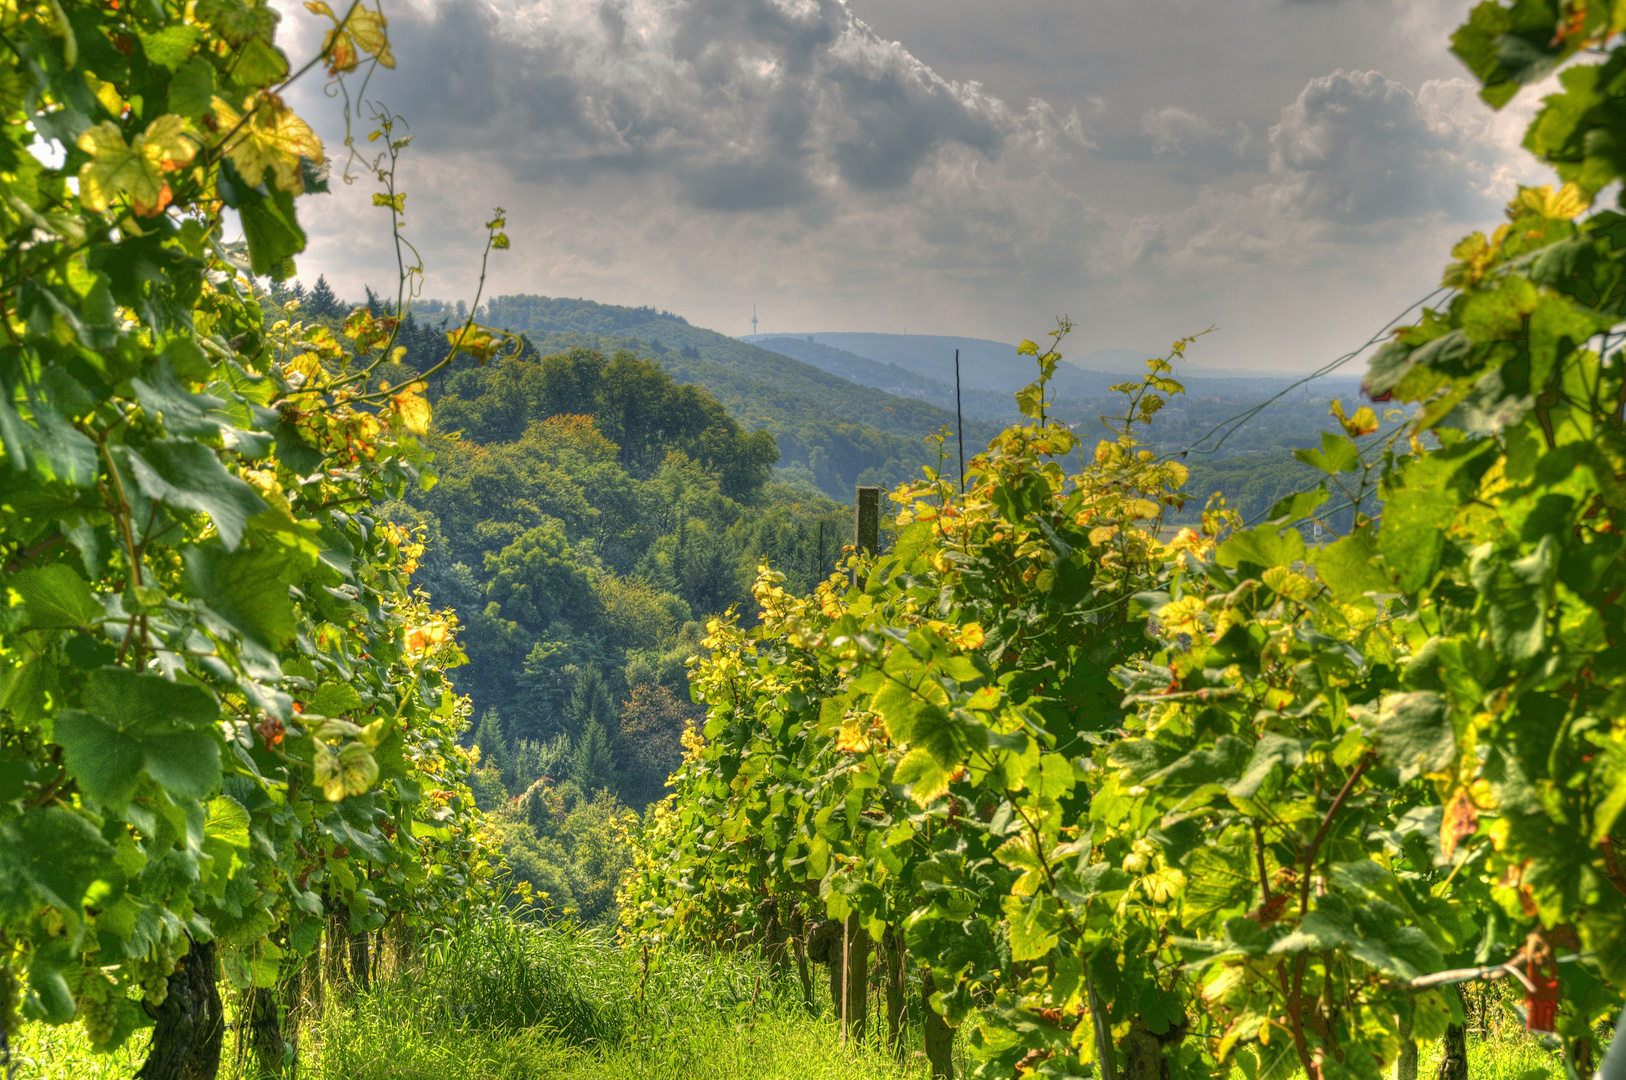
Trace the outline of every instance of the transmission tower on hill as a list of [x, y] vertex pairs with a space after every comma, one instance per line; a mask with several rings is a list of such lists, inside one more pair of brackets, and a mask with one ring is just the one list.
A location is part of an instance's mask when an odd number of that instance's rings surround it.
[[755, 303], [753, 305], [753, 315], [751, 320], [753, 328], [753, 336], [757, 335], [758, 320]]

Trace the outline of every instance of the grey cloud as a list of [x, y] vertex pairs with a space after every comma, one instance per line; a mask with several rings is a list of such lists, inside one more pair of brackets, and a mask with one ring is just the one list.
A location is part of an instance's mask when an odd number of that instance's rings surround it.
[[1485, 197], [1480, 174], [1502, 156], [1501, 149], [1483, 141], [1483, 110], [1451, 94], [1449, 84], [1435, 83], [1425, 98], [1376, 71], [1336, 72], [1310, 81], [1270, 132], [1272, 173], [1292, 188], [1292, 201], [1299, 212], [1345, 225], [1361, 226], [1438, 213], [1466, 221], [1494, 208]]
[[1167, 107], [1147, 111], [1142, 118], [1142, 130], [1153, 141], [1152, 152], [1156, 155], [1175, 155], [1182, 156], [1212, 148], [1236, 157], [1241, 157], [1251, 139], [1251, 131], [1246, 123], [1240, 121], [1229, 127], [1218, 125], [1181, 108]]
[[406, 9], [391, 22], [392, 40], [410, 79], [391, 79], [385, 90], [431, 152], [496, 152], [524, 180], [590, 182], [607, 171], [670, 178], [688, 203], [708, 209], [757, 210], [808, 205], [837, 183], [865, 193], [904, 189], [941, 150], [959, 146], [994, 160], [1040, 125], [1067, 132], [1045, 108], [1016, 114], [972, 84], [953, 84], [939, 77], [896, 43], [883, 41], [837, 0], [557, 0], [550, 4], [440, 0], [427, 9]]
[[[1389, 38], [1389, 26], [1463, 0], [1254, 1], [1196, 6], [1185, 0], [846, 0], [388, 0], [399, 71], [375, 79], [368, 92], [409, 118], [417, 139], [405, 163], [410, 225], [434, 275], [432, 295], [455, 296], [477, 274], [489, 205], [509, 206], [513, 248], [492, 261], [492, 288], [664, 306], [717, 329], [746, 333], [753, 301], [770, 325], [867, 329], [928, 325], [991, 337], [1032, 336], [1062, 311], [1089, 327], [1090, 347], [1142, 343], [1219, 322], [1227, 332], [1205, 340], [1203, 356], [1257, 366], [1282, 353], [1283, 310], [1294, 311], [1292, 357], [1367, 327], [1365, 315], [1432, 285], [1451, 239], [1491, 221], [1530, 158], [1518, 148], [1520, 101], [1493, 115], [1477, 100], [1442, 46], [1437, 66], [1419, 69]], [[313, 245], [300, 267], [308, 279], [323, 271], [350, 296], [394, 266], [386, 229], [373, 241], [370, 193], [359, 183], [301, 208]], [[311, 55], [321, 30], [292, 0], [278, 0], [305, 34], [289, 54]], [[334, 113], [313, 80], [296, 86], [314, 118]]]
[[1248, 151], [1253, 139], [1250, 127], [1240, 120], [1228, 125], [1216, 123], [1179, 107], [1164, 107], [1147, 111], [1141, 118], [1141, 129], [1153, 157], [1167, 159], [1172, 164], [1171, 177], [1186, 182], [1203, 182], [1244, 169], [1256, 168], [1262, 163]]

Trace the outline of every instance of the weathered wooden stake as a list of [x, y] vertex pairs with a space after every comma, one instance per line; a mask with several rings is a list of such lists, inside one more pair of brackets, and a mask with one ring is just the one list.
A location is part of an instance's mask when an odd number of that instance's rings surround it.
[[843, 1042], [863, 1043], [867, 1019], [868, 963], [871, 943], [867, 931], [862, 927], [857, 912], [851, 912], [846, 918], [841, 941], [842, 950], [841, 957], [842, 978], [841, 1007]]
[[888, 1046], [894, 1058], [902, 1062], [905, 1055], [904, 1035], [907, 1019], [907, 1001], [906, 951], [902, 929], [895, 926], [887, 927], [883, 940], [883, 957], [885, 965], [885, 994], [887, 1017], [887, 1034]]
[[952, 1080], [954, 1074], [952, 1054], [954, 1031], [932, 1005], [930, 1000], [936, 989], [930, 968], [923, 968], [921, 990], [923, 1010], [923, 1034], [924, 1050], [928, 1060], [931, 1076], [936, 1080]]
[[[876, 555], [879, 548], [879, 488], [874, 486], [858, 486], [855, 491], [857, 505], [855, 521], [855, 547], [860, 554]], [[862, 588], [863, 580], [855, 571], [854, 584]]]

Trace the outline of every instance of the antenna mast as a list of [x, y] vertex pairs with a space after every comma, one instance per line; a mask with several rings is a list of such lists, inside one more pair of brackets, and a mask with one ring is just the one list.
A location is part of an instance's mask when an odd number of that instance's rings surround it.
[[960, 349], [955, 349], [955, 360], [957, 433], [959, 446], [960, 486], [962, 497], [964, 493], [965, 474], [963, 424], [963, 414], [961, 402]]
[[751, 320], [753, 328], [753, 336], [757, 336], [758, 317], [757, 319], [756, 305], [753, 303], [753, 315]]

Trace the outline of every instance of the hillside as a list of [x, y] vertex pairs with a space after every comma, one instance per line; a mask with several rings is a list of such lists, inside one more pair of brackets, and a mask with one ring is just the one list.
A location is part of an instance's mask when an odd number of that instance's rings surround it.
[[[691, 325], [679, 317], [649, 308], [634, 308], [535, 296], [495, 297], [482, 311], [483, 322], [527, 336], [539, 355], [587, 347], [608, 355], [624, 349], [657, 362], [679, 382], [703, 385], [747, 428], [763, 427], [773, 434], [780, 450], [779, 469], [800, 473], [828, 494], [850, 501], [855, 483], [890, 485], [919, 475], [920, 466], [935, 463], [935, 454], [923, 440], [943, 427], [955, 427], [954, 411], [918, 397], [904, 397], [863, 385], [798, 359]], [[985, 445], [999, 430], [995, 425], [968, 419], [965, 433], [967, 444]]]
[[[846, 369], [853, 373], [844, 377], [857, 379], [867, 371], [871, 377], [894, 377], [893, 368], [924, 378], [952, 390], [955, 380], [955, 351], [959, 349], [961, 385], [965, 391], [988, 390], [1008, 395], [1031, 382], [1037, 373], [1033, 359], [1017, 354], [1016, 344], [952, 336], [849, 333], [819, 333], [808, 335], [779, 335], [770, 339], [761, 337], [745, 339], [831, 371]], [[1054, 382], [1057, 394], [1071, 398], [1102, 397], [1121, 376], [1101, 371], [1086, 371], [1072, 364], [1059, 367]], [[1152, 355], [1136, 353], [1135, 358]]]
[[[980, 339], [945, 336], [848, 333], [758, 336], [747, 340], [865, 385], [892, 388], [952, 407], [955, 349], [960, 350], [961, 382], [967, 414], [1005, 423], [1014, 413], [1008, 396], [1033, 380], [1033, 359], [1017, 355], [1015, 345]], [[1089, 402], [1111, 396], [1110, 386], [1145, 373], [1144, 361], [1154, 352], [1123, 349], [1099, 349], [1076, 356], [1065, 356], [1052, 382], [1058, 400]], [[1265, 398], [1301, 377], [1296, 374], [1222, 369], [1186, 359], [1177, 365], [1177, 374], [1192, 396], [1237, 401]], [[1354, 391], [1356, 375], [1334, 374], [1315, 381], [1313, 392], [1322, 396]], [[998, 396], [986, 400], [978, 391], [992, 391]]]

